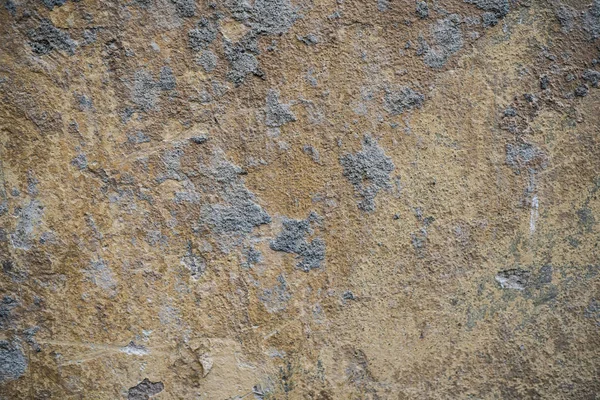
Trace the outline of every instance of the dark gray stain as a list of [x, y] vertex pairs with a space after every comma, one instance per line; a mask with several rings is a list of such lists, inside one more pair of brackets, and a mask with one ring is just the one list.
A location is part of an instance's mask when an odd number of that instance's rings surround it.
[[182, 259], [182, 263], [186, 268], [190, 270], [192, 278], [197, 279], [204, 273], [206, 269], [206, 265], [204, 259], [200, 255], [195, 253], [192, 247], [191, 242], [188, 242], [188, 246], [187, 251], [185, 255]]
[[600, 327], [600, 300], [595, 299], [597, 298], [592, 298], [587, 306], [584, 311], [584, 316], [591, 319], [595, 320], [597, 328], [598, 327]]
[[70, 164], [76, 167], [77, 169], [82, 170], [86, 169], [88, 165], [88, 162], [85, 154], [81, 153], [71, 160]]
[[496, 274], [495, 279], [498, 283], [502, 289], [507, 289], [524, 290], [527, 286], [531, 275], [529, 271], [518, 268], [516, 269], [512, 269], [501, 271]]
[[4, 340], [0, 341], [0, 383], [3, 383], [15, 380], [21, 377], [25, 372], [27, 370], [28, 362], [18, 341], [14, 340], [11, 342]]
[[504, 116], [507, 117], [513, 117], [517, 116], [517, 112], [515, 108], [511, 107], [507, 107], [503, 112]]
[[424, 1], [417, 1], [416, 6], [416, 14], [420, 17], [418, 18], [424, 19], [428, 17], [429, 15], [429, 11], [428, 4]]
[[175, 11], [178, 16], [183, 18], [187, 18], [195, 16], [196, 9], [195, 0], [170, 0], [175, 6]]
[[532, 170], [534, 171], [545, 167], [545, 154], [535, 145], [523, 142], [518, 143], [508, 143], [506, 146], [506, 155], [505, 160], [507, 165], [511, 167], [515, 173], [519, 174], [524, 169]]
[[284, 310], [288, 301], [291, 297], [291, 294], [289, 292], [287, 283], [283, 275], [279, 275], [277, 278], [278, 283], [272, 288], [263, 290], [263, 294], [259, 296], [259, 300], [263, 303], [269, 312], [276, 312]]
[[383, 12], [385, 12], [389, 10], [390, 8], [390, 0], [377, 0], [377, 7], [378, 11]]
[[33, 29], [28, 32], [31, 47], [34, 53], [38, 55], [45, 55], [55, 50], [61, 50], [65, 52], [69, 55], [74, 55], [76, 44], [67, 33], [55, 27], [51, 21], [47, 19], [42, 19], [38, 28]]
[[150, 137], [143, 132], [139, 131], [138, 131], [127, 134], [127, 138], [128, 142], [132, 144], [137, 144], [146, 143], [151, 141]]
[[251, 268], [255, 265], [261, 263], [263, 259], [261, 252], [251, 245], [243, 249], [243, 256], [245, 257], [245, 261], [242, 262], [242, 266], [246, 268]]
[[319, 223], [319, 216], [313, 211], [306, 220], [299, 220], [284, 218], [282, 230], [278, 236], [270, 242], [270, 248], [275, 251], [280, 251], [297, 255], [301, 259], [296, 266], [306, 272], [321, 267], [322, 263], [325, 259], [325, 243], [321, 238], [317, 237], [310, 241], [307, 240], [314, 232], [311, 226]]
[[555, 9], [555, 15], [561, 26], [564, 33], [568, 33], [573, 29], [574, 25], [574, 21], [577, 16], [577, 11], [570, 7], [566, 5], [561, 5]]
[[424, 96], [421, 94], [408, 87], [403, 87], [397, 90], [386, 89], [384, 97], [384, 108], [392, 115], [397, 115], [401, 114], [405, 111], [421, 107], [424, 101]]
[[481, 17], [482, 17], [482, 23], [484, 27], [492, 27], [498, 24], [499, 20], [497, 15], [493, 12], [484, 12]]
[[88, 111], [93, 109], [93, 104], [92, 99], [84, 94], [76, 94], [76, 96], [78, 103], [80, 111]]
[[589, 89], [587, 86], [588, 85], [579, 85], [574, 91], [575, 96], [580, 97], [584, 97], [588, 95]]
[[207, 72], [212, 72], [216, 67], [218, 62], [218, 58], [217, 57], [212, 51], [208, 50], [204, 50], [201, 54], [197, 59], [197, 63]]
[[147, 400], [151, 397], [159, 393], [164, 390], [164, 384], [161, 382], [152, 382], [146, 378], [137, 385], [129, 388], [128, 393], [128, 400]]
[[258, 49], [255, 42], [257, 38], [249, 36], [247, 40], [243, 40], [237, 43], [234, 43], [228, 40], [224, 40], [224, 50], [225, 56], [229, 64], [230, 68], [227, 74], [227, 77], [236, 87], [244, 83], [248, 75], [254, 75], [262, 78], [265, 74], [260, 70], [258, 60], [256, 57], [259, 53]]
[[297, 35], [296, 38], [300, 41], [308, 46], [316, 45], [320, 42], [319, 38], [315, 35], [311, 33], [310, 33], [305, 36], [303, 36]]
[[241, 168], [224, 160], [218, 160], [210, 173], [211, 177], [219, 187], [218, 191], [221, 195], [222, 202], [215, 204], [205, 205], [202, 209], [202, 214], [203, 220], [211, 229], [215, 234], [239, 234], [243, 235], [251, 233], [253, 229], [261, 225], [271, 223], [271, 218], [261, 206], [257, 204], [254, 194], [249, 191], [244, 185], [240, 177], [244, 173]]
[[254, 75], [260, 77], [264, 75], [260, 68], [256, 56], [260, 53], [257, 42], [260, 36], [271, 35], [281, 35], [289, 30], [299, 16], [289, 0], [257, 0], [253, 2], [242, 0], [227, 0], [224, 5], [229, 9], [233, 18], [247, 26], [250, 30], [239, 42], [233, 43], [228, 40], [224, 40], [225, 55], [230, 65], [230, 70], [227, 75], [229, 80], [238, 86], [243, 83], [248, 75]]
[[16, 17], [17, 7], [14, 1], [12, 0], [6, 0], [4, 5], [5, 5], [6, 10], [14, 17], [15, 15]]
[[161, 90], [165, 91], [169, 91], [175, 89], [176, 85], [176, 79], [173, 72], [169, 66], [165, 66], [161, 68], [158, 84], [157, 85]]
[[303, 152], [310, 157], [316, 163], [320, 163], [320, 156], [319, 152], [316, 148], [311, 145], [308, 145], [308, 144], [303, 146]]
[[160, 183], [170, 179], [172, 180], [181, 181], [185, 180], [185, 174], [181, 170], [181, 158], [184, 154], [184, 150], [180, 147], [176, 147], [176, 148], [165, 151], [161, 158], [165, 169], [164, 173], [156, 179]]
[[38, 326], [34, 326], [23, 330], [23, 335], [26, 343], [30, 345], [32, 349], [36, 352], [41, 352], [42, 350], [41, 346], [37, 342], [35, 339], [35, 336], [40, 329]]
[[420, 38], [420, 47], [417, 54], [422, 54], [424, 62], [429, 67], [438, 69], [443, 67], [451, 56], [463, 47], [463, 38], [460, 26], [460, 17], [454, 14], [444, 19], [440, 19], [430, 26], [430, 32], [433, 39], [433, 44], [429, 45], [423, 38]]
[[347, 290], [342, 294], [342, 298], [345, 300], [356, 300], [356, 297], [351, 291]]
[[35, 174], [30, 170], [27, 175], [27, 192], [30, 196], [34, 197], [38, 195], [39, 191], [37, 186], [39, 182], [35, 176]]
[[391, 158], [387, 157], [383, 150], [371, 136], [365, 134], [362, 150], [354, 154], [346, 154], [340, 158], [340, 162], [343, 168], [343, 175], [352, 183], [357, 193], [363, 198], [358, 204], [359, 209], [366, 211], [374, 211], [375, 207], [375, 197], [381, 189], [391, 189], [390, 174], [395, 168]]
[[[18, 302], [13, 298], [9, 296], [4, 296], [0, 304], [0, 329], [4, 330], [8, 329], [11, 322], [11, 314], [12, 310], [18, 306]], [[8, 260], [4, 260], [2, 264], [4, 273], [8, 273], [12, 272], [12, 261]]]
[[136, 71], [133, 78], [132, 96], [132, 100], [141, 111], [148, 111], [156, 107], [157, 99], [161, 91], [170, 91], [176, 88], [176, 79], [170, 67], [165, 66], [162, 67], [159, 75], [159, 79], [155, 81], [151, 73], [143, 69]]
[[485, 11], [494, 13], [498, 18], [502, 18], [507, 15], [510, 9], [509, 0], [463, 0], [467, 3], [476, 5], [480, 9]]
[[97, 28], [92, 28], [84, 30], [83, 35], [83, 43], [87, 45], [95, 43], [97, 40], [97, 34], [99, 29]]
[[552, 266], [550, 265], [545, 265], [540, 268], [536, 277], [536, 287], [540, 288], [540, 287], [550, 284], [552, 282], [553, 270]]
[[577, 210], [577, 214], [579, 221], [580, 226], [584, 229], [585, 232], [592, 232], [594, 226], [596, 221], [591, 209], [587, 207]]
[[276, 35], [284, 33], [292, 26], [299, 16], [289, 0], [257, 0], [253, 2], [249, 2], [244, 0], [230, 0], [225, 3], [235, 19], [243, 23], [254, 31], [259, 34], [265, 34]]
[[596, 88], [600, 87], [600, 72], [594, 70], [588, 69], [583, 73], [582, 77], [585, 81], [589, 82], [592, 86]]
[[216, 39], [218, 32], [218, 25], [217, 20], [202, 17], [198, 23], [196, 28], [189, 31], [188, 34], [188, 42], [191, 49], [195, 51], [199, 51], [205, 49]]
[[582, 21], [582, 26], [584, 30], [588, 35], [589, 41], [594, 41], [600, 37], [600, 0], [594, 0], [587, 11], [583, 14]]
[[55, 6], [56, 7], [60, 7], [63, 6], [66, 2], [66, 0], [42, 0], [43, 4], [50, 10], [53, 10]]
[[31, 248], [33, 240], [33, 229], [40, 224], [43, 213], [43, 207], [39, 201], [34, 199], [29, 202], [28, 205], [21, 209], [18, 215], [18, 220], [16, 228], [11, 237], [11, 242], [14, 247], [19, 249], [28, 250]]
[[155, 107], [158, 94], [154, 80], [151, 74], [144, 70], [135, 71], [132, 95], [133, 102], [143, 111], [147, 111]]
[[202, 144], [208, 141], [209, 140], [207, 136], [205, 135], [200, 135], [192, 137], [189, 140], [196, 144]]
[[540, 89], [545, 90], [549, 88], [550, 84], [550, 80], [548, 76], [547, 75], [543, 75], [540, 79]]
[[277, 91], [270, 89], [267, 95], [265, 113], [265, 122], [268, 127], [279, 127], [296, 120], [295, 116], [291, 110], [289, 104], [284, 104], [279, 102], [279, 94]]

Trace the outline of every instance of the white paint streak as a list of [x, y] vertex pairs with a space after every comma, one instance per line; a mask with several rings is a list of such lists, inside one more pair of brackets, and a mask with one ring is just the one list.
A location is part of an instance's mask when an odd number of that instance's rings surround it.
[[141, 356], [149, 354], [149, 352], [146, 347], [145, 347], [141, 345], [136, 345], [135, 343], [131, 342], [126, 346], [122, 347], [119, 350], [124, 353], [130, 355], [134, 355]]
[[537, 195], [534, 195], [532, 199], [531, 205], [530, 220], [530, 234], [533, 234], [536, 228], [536, 222], [539, 216], [539, 201]]
[[508, 289], [523, 290], [525, 289], [523, 285], [518, 281], [518, 277], [512, 276], [505, 276], [497, 275], [496, 274], [495, 279], [500, 285], [503, 289]]

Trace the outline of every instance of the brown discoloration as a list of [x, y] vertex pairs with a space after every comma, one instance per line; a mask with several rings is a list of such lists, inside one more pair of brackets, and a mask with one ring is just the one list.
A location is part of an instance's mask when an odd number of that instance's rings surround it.
[[[49, 10], [42, 2], [24, 1], [0, 10], [0, 208], [0, 233], [1, 291], [19, 303], [2, 308], [2, 340], [21, 350], [28, 366], [7, 384], [0, 383], [0, 395], [9, 398], [119, 398], [145, 379], [165, 385], [155, 398], [445, 398], [590, 398], [597, 392], [599, 271], [598, 264], [600, 93], [587, 70], [600, 71], [598, 41], [589, 38], [588, 3], [566, 2], [575, 16], [567, 27], [558, 2], [510, 3], [510, 12], [493, 27], [476, 22], [486, 10], [460, 0], [428, 5], [428, 18], [417, 16], [414, 1], [389, 2], [378, 10], [376, 1], [292, 2], [299, 17], [277, 28], [235, 15], [223, 2], [196, 4], [196, 17], [181, 17], [170, 0], [125, 2], [69, 2]], [[343, 173], [342, 157], [359, 153], [368, 134], [391, 162], [370, 213], [356, 206], [362, 195]], [[442, 68], [430, 68], [419, 53], [420, 37], [433, 46], [432, 25], [451, 16], [462, 32], [462, 48], [452, 48]], [[212, 71], [204, 68], [189, 45], [188, 34], [203, 16], [219, 23], [215, 39], [205, 46], [219, 59]], [[46, 54], [33, 54], [28, 33], [46, 19], [77, 42], [72, 52], [58, 45]], [[282, 220], [304, 220], [313, 211], [321, 217], [313, 233], [294, 243], [293, 251], [275, 251], [270, 244], [282, 233]], [[230, 80], [231, 64], [225, 53], [224, 37], [255, 56], [261, 73], [249, 73], [241, 83]], [[308, 245], [317, 237], [323, 240], [325, 260], [307, 273], [297, 268]], [[385, 95], [406, 87], [423, 96], [415, 106], [392, 112]], [[286, 117], [267, 126], [265, 108], [268, 94], [277, 92]], [[527, 270], [527, 279], [517, 291], [500, 285], [495, 276]], [[137, 71], [147, 71], [151, 79], [135, 89]], [[84, 31], [95, 28], [96, 41], [84, 44]], [[310, 34], [320, 39], [310, 46], [297, 39]], [[574, 94], [582, 84], [590, 89], [584, 98]], [[28, 213], [30, 204], [43, 206], [42, 213]], [[144, 101], [144, 90], [151, 90], [151, 104]], [[370, 184], [366, 167], [362, 189]], [[244, 229], [230, 228], [231, 219]]]

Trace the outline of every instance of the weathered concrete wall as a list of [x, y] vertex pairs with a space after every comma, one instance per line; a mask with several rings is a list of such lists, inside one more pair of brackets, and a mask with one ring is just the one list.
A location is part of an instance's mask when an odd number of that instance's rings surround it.
[[536, 1], [258, 0], [248, 1], [140, 0], [136, 1], [6, 0], [0, 12], [0, 329], [0, 399], [62, 399], [596, 399], [600, 390], [600, 33], [600, 1]]

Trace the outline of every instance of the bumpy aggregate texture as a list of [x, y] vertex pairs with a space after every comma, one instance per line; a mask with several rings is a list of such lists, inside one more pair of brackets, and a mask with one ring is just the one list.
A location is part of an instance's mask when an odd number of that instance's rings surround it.
[[598, 399], [600, 383], [600, 0], [309, 0], [81, 0], [5, 0], [0, 7], [0, 399]]

